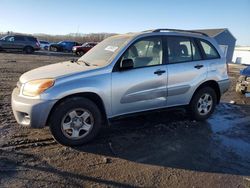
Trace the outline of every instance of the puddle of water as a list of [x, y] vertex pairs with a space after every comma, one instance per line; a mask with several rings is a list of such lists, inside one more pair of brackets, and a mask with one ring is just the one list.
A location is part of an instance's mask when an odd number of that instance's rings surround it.
[[207, 121], [210, 125], [213, 132], [216, 133], [223, 131], [223, 132], [228, 130], [234, 127], [239, 127], [250, 122], [250, 117], [243, 114], [240, 107], [238, 106], [227, 104], [220, 104], [216, 109], [216, 110], [212, 117]]
[[244, 160], [250, 161], [250, 140], [246, 137], [245, 139], [244, 135], [248, 135], [247, 133], [239, 134], [239, 132], [242, 133], [242, 130], [246, 130], [246, 128], [250, 121], [250, 117], [249, 116], [245, 116], [240, 106], [237, 106], [229, 104], [222, 104], [217, 107], [216, 111], [212, 117], [208, 120], [209, 125], [211, 128], [214, 141], [218, 144], [219, 144], [219, 148], [221, 148], [225, 149], [225, 152], [222, 157], [222, 159], [224, 155], [229, 155], [230, 152], [232, 152], [237, 156]]

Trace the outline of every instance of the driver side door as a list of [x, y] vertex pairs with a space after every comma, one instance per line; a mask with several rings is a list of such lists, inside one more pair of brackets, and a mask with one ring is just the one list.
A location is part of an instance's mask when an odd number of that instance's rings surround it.
[[[167, 96], [167, 74], [166, 65], [163, 56], [163, 46], [161, 37], [149, 37], [140, 39], [131, 45], [122, 56], [115, 67], [119, 67], [113, 70], [112, 75], [112, 111], [113, 117], [115, 116], [137, 112], [149, 110], [159, 108], [166, 106]], [[125, 70], [121, 69], [121, 62], [126, 59], [133, 59], [133, 67]]]

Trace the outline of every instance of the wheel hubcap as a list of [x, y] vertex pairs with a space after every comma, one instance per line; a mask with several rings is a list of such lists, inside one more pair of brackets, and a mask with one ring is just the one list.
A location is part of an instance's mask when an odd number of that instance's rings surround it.
[[206, 115], [211, 111], [213, 103], [213, 100], [211, 95], [206, 93], [207, 94], [203, 94], [200, 98], [197, 105], [198, 109], [198, 111], [200, 114], [201, 115]]
[[76, 140], [84, 137], [90, 132], [94, 124], [94, 119], [92, 113], [85, 109], [74, 109], [67, 113], [62, 120], [61, 127], [63, 134], [68, 138]]

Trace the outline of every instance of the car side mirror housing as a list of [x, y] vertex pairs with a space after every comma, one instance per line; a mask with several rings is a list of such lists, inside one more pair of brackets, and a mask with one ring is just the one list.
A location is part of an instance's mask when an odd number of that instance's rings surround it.
[[132, 59], [124, 59], [123, 61], [122, 59], [120, 66], [120, 70], [125, 70], [132, 69], [134, 67], [134, 63]]

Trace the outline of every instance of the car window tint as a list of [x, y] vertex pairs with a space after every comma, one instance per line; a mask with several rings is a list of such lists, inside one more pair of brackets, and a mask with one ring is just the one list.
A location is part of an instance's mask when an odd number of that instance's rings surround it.
[[122, 58], [122, 60], [127, 59], [132, 59], [134, 63], [134, 68], [143, 67], [157, 65], [162, 64], [162, 43], [161, 39], [157, 37], [156, 39], [156, 37], [154, 38], [143, 39], [130, 46], [124, 54]]
[[28, 40], [32, 42], [37, 42], [37, 39], [33, 37], [27, 37]]
[[215, 48], [209, 43], [205, 41], [201, 40], [200, 43], [204, 51], [206, 58], [207, 59], [212, 59], [219, 58], [219, 55]]
[[200, 51], [196, 44], [192, 41], [191, 42], [192, 50], [192, 54], [193, 60], [202, 60], [201, 52]]
[[173, 63], [186, 62], [196, 60], [202, 60], [201, 55], [198, 48], [197, 47], [190, 38], [184, 37], [169, 37], [168, 40], [168, 57], [169, 63]]
[[7, 41], [11, 42], [15, 41], [13, 36], [12, 36], [8, 38]]
[[10, 40], [8, 39], [12, 36], [4, 36], [6, 37], [1, 38], [1, 40], [8, 41]]
[[25, 41], [25, 38], [21, 36], [15, 36], [14, 39], [14, 41]]

